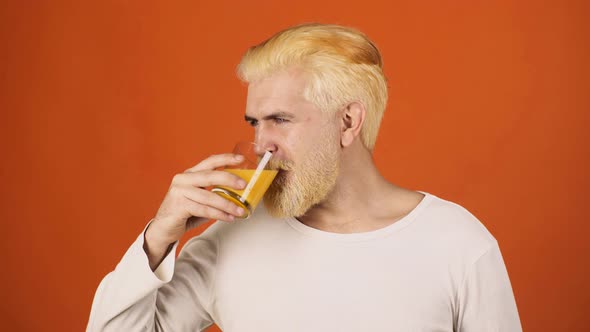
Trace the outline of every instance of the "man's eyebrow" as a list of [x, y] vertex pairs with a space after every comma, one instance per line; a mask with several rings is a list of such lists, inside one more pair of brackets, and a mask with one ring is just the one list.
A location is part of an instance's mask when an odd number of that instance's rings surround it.
[[[286, 118], [291, 119], [295, 117], [295, 115], [291, 113], [282, 111], [278, 111], [270, 114], [263, 117], [263, 120], [270, 120], [278, 118]], [[257, 121], [259, 120], [255, 118], [247, 115], [245, 115], [244, 120], [248, 122]]]

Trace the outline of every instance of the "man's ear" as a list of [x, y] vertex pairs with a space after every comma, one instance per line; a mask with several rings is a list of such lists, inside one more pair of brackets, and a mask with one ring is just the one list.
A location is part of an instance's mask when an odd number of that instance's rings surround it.
[[365, 119], [366, 114], [366, 110], [363, 104], [356, 102], [352, 102], [341, 111], [341, 143], [342, 147], [346, 147], [351, 145], [355, 138], [360, 135], [361, 129]]

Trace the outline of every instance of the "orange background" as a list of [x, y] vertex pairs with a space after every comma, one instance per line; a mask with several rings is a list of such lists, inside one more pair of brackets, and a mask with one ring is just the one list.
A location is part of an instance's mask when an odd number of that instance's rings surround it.
[[319, 21], [351, 25], [365, 31], [381, 49], [390, 86], [390, 100], [375, 151], [375, 161], [387, 178], [402, 186], [428, 192], [463, 205], [479, 217], [499, 241], [511, 279], [525, 331], [583, 331], [590, 324], [589, 255], [587, 212], [589, 177], [589, 37], [588, 1], [365, 1], [355, 2], [304, 0], [293, 2], [267, 1], [192, 1], [149, 2], [143, 1], [3, 1], [0, 5], [0, 131], [1, 229], [0, 251], [2, 259], [0, 318], [5, 331], [79, 331], [85, 328], [94, 292], [102, 277], [111, 270], [157, 209], [173, 176], [211, 154], [229, 151], [237, 138], [250, 137], [251, 129], [242, 122], [246, 89], [235, 77], [234, 70], [243, 50], [282, 28], [301, 22]]

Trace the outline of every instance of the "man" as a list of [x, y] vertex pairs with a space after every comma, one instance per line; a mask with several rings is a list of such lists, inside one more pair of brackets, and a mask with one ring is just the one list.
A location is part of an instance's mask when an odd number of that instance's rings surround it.
[[[273, 152], [271, 163], [279, 172], [264, 199], [264, 204], [247, 221], [233, 222], [242, 212], [238, 207], [203, 188], [214, 185], [242, 188], [246, 185], [241, 178], [215, 168], [238, 163], [241, 156], [226, 154], [210, 157], [175, 177], [156, 215], [113, 271], [104, 278], [96, 293], [88, 326], [89, 331], [200, 331], [215, 323], [225, 331], [521, 331], [520, 323], [508, 276], [496, 241], [478, 220], [461, 206], [426, 193], [405, 189], [388, 182], [380, 175], [372, 160], [372, 151], [387, 99], [386, 83], [378, 50], [366, 36], [353, 29], [332, 25], [308, 24], [291, 28], [248, 50], [238, 68], [239, 77], [249, 84], [245, 119], [253, 126], [260, 154], [267, 150]], [[187, 230], [210, 219], [220, 220], [185, 245], [175, 262], [174, 255], [178, 241]]]

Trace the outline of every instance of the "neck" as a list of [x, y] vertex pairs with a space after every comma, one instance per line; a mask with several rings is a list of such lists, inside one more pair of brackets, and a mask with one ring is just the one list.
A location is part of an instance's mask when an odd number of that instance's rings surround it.
[[399, 197], [404, 190], [388, 182], [379, 172], [374, 164], [371, 153], [358, 140], [357, 143], [343, 149], [340, 171], [335, 186], [324, 201], [308, 210], [305, 215], [296, 218], [301, 222], [311, 227], [335, 233], [354, 233], [368, 231], [383, 227], [395, 221], [395, 216], [400, 212], [395, 210], [395, 196]]

